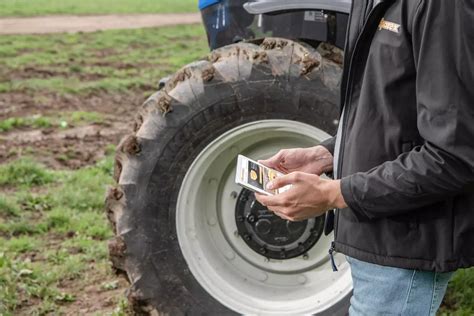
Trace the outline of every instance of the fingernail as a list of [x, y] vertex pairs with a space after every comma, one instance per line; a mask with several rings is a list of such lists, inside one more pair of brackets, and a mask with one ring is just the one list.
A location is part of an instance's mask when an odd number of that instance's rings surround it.
[[269, 182], [266, 187], [266, 188], [270, 190], [273, 189], [274, 185], [274, 183], [273, 182]]

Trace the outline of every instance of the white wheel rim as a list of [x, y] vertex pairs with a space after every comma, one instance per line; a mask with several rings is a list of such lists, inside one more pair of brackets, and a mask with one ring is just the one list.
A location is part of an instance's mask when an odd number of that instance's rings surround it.
[[244, 241], [236, 234], [237, 228], [234, 217], [235, 205], [235, 192], [240, 192], [241, 188], [234, 183], [236, 159], [238, 153], [256, 159], [270, 156], [282, 148], [314, 146], [330, 136], [324, 131], [303, 123], [287, 120], [262, 120], [241, 125], [223, 134], [208, 145], [195, 159], [184, 178], [177, 201], [176, 220], [178, 240], [184, 257], [191, 271], [196, 279], [206, 291], [227, 308], [243, 314], [274, 315], [315, 314], [322, 312], [333, 306], [350, 293], [352, 286], [349, 266], [342, 255], [336, 253], [335, 258], [339, 271], [333, 273], [327, 252], [334, 236], [322, 236], [308, 254], [307, 259], [300, 256], [292, 259], [282, 260], [268, 259], [250, 249]]

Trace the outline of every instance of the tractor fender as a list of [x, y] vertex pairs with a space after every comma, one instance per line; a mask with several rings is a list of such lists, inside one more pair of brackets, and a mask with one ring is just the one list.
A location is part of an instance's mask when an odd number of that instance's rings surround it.
[[251, 14], [264, 14], [275, 13], [281, 11], [304, 10], [326, 10], [349, 14], [350, 12], [352, 0], [294, 0], [290, 1], [286, 0], [253, 0], [255, 1], [250, 1], [244, 4], [244, 8]]

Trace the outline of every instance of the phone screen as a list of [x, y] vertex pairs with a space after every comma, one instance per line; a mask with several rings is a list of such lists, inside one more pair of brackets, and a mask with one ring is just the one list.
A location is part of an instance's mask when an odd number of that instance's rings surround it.
[[247, 178], [249, 184], [271, 194], [278, 194], [277, 190], [269, 190], [266, 188], [268, 183], [274, 179], [281, 174], [276, 171], [256, 163], [252, 161], [248, 160], [248, 166], [247, 170], [248, 174]]
[[266, 189], [268, 183], [272, 181], [276, 178], [285, 175], [278, 171], [272, 169], [256, 162], [242, 155], [238, 155], [235, 182], [240, 185], [255, 192], [262, 194], [273, 195], [282, 193], [291, 188], [291, 184], [278, 189], [272, 190]]

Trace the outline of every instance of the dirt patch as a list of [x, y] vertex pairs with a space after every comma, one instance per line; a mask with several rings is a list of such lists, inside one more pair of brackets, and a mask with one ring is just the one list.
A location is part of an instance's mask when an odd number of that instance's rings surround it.
[[[46, 79], [55, 77], [66, 78], [70, 78], [74, 77], [82, 81], [91, 81], [98, 80], [108, 77], [104, 74], [96, 73], [86, 73], [66, 71], [65, 70], [61, 71], [49, 68], [44, 68], [26, 67], [22, 69], [16, 69], [9, 72], [2, 76], [12, 81], [17, 80], [25, 80], [33, 78], [38, 79]], [[120, 66], [116, 69], [127, 69], [125, 68], [119, 68]], [[112, 65], [111, 67], [116, 67]]]
[[57, 169], [67, 168], [75, 169], [92, 164], [103, 158], [110, 149], [110, 144], [118, 144], [119, 140], [131, 129], [133, 123], [131, 119], [135, 114], [137, 109], [144, 100], [143, 90], [137, 90], [126, 94], [96, 93], [81, 97], [70, 95], [62, 96], [55, 94], [42, 94], [14, 93], [0, 94], [0, 120], [10, 117], [22, 117], [36, 115], [48, 116], [59, 112], [66, 113], [70, 111], [91, 111], [102, 114], [104, 118], [103, 122], [86, 124], [78, 126], [71, 125], [66, 128], [55, 128], [33, 129], [29, 128], [15, 129], [8, 132], [0, 133], [0, 164], [25, 155], [29, 155], [50, 167]]
[[96, 313], [103, 315], [111, 313], [117, 306], [120, 299], [124, 298], [124, 291], [128, 284], [123, 278], [118, 278], [110, 273], [104, 273], [104, 271], [100, 271], [93, 262], [87, 269], [87, 279], [83, 282], [78, 282], [66, 280], [60, 283], [59, 289], [67, 293], [75, 293], [76, 296], [74, 302], [64, 303], [61, 311], [66, 315], [92, 315]]
[[133, 29], [166, 26], [184, 24], [192, 24], [201, 23], [201, 16], [197, 13], [184, 13], [182, 14], [144, 14], [122, 15], [84, 16], [53, 16], [22, 18], [6, 18], [0, 19], [0, 34], [36, 34], [59, 33], [92, 32], [103, 30], [118, 29]]

